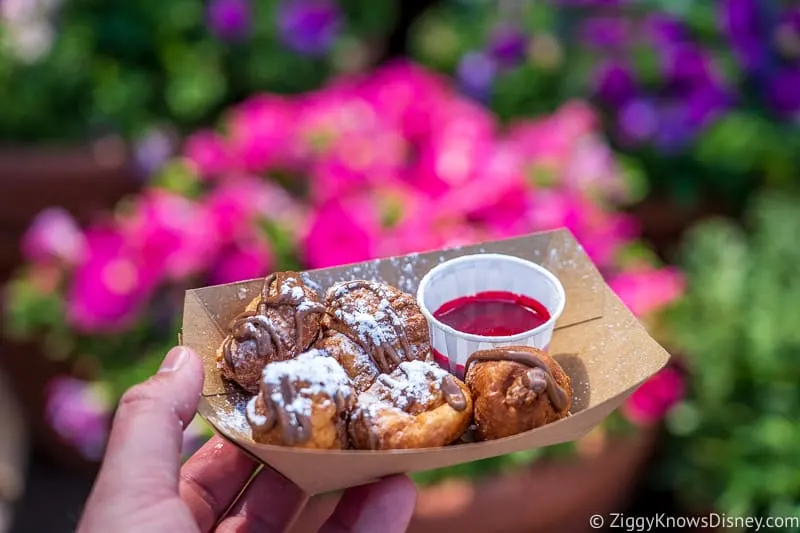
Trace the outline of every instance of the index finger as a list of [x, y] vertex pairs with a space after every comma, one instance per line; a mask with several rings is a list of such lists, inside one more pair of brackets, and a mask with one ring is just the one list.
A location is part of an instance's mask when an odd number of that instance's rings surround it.
[[190, 458], [181, 469], [179, 477], [179, 494], [196, 520], [201, 532], [210, 532], [214, 525], [233, 502], [245, 486], [256, 468], [256, 463], [237, 448], [220, 437], [215, 435]]

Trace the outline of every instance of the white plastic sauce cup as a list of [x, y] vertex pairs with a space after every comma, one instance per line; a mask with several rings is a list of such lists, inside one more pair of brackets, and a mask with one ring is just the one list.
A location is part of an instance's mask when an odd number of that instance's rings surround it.
[[[531, 346], [547, 351], [555, 325], [565, 306], [565, 292], [562, 284], [554, 274], [535, 263], [515, 257], [501, 254], [478, 254], [459, 257], [440, 264], [429, 271], [420, 282], [417, 294], [418, 303], [428, 322], [434, 358], [439, 365], [463, 380], [464, 366], [469, 356], [476, 351], [502, 346]], [[487, 291], [504, 291], [535, 299], [547, 309], [550, 315], [546, 322], [531, 330], [507, 336], [485, 336], [461, 332], [443, 323], [434, 317], [434, 313], [444, 304], [462, 297], [467, 297]]]

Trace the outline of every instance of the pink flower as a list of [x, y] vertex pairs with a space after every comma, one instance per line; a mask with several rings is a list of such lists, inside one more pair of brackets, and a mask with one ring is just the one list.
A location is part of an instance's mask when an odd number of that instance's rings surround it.
[[219, 261], [212, 268], [209, 275], [209, 283], [214, 284], [221, 284], [258, 278], [265, 276], [270, 272], [274, 263], [274, 258], [271, 249], [263, 239], [253, 236], [251, 238], [235, 244], [223, 250], [219, 257]]
[[366, 134], [386, 127], [369, 102], [355, 95], [354, 81], [345, 78], [318, 91], [301, 96], [295, 104], [295, 130], [294, 143], [291, 149], [293, 159], [297, 162], [307, 163], [311, 159], [326, 154], [339, 139], [351, 135]]
[[83, 456], [90, 460], [99, 460], [105, 448], [112, 411], [108, 396], [99, 384], [87, 382], [65, 376], [58, 376], [47, 385], [45, 414], [47, 421], [57, 434], [67, 442], [78, 449]]
[[452, 216], [463, 217], [470, 222], [491, 228], [497, 236], [508, 236], [529, 231], [527, 217], [531, 207], [532, 192], [524, 180], [522, 159], [512, 146], [497, 144], [479, 165], [480, 171], [471, 179], [461, 186], [451, 189], [440, 199], [438, 211], [442, 214], [448, 213]]
[[[545, 174], [548, 178], [545, 183], [536, 183], [536, 185], [543, 185], [550, 186], [561, 181], [563, 169], [567, 164], [574, 140], [565, 135], [549, 118], [532, 121], [522, 121], [515, 124], [510, 127], [507, 134], [508, 141], [525, 159], [531, 171], [535, 171], [539, 174]], [[541, 180], [538, 175], [534, 175], [530, 178]]]
[[54, 207], [46, 209], [37, 216], [23, 237], [22, 242], [22, 253], [26, 260], [39, 264], [54, 261], [62, 262], [66, 264], [74, 264], [81, 260], [86, 250], [86, 244], [84, 236], [77, 224], [68, 212], [61, 208]]
[[191, 135], [186, 141], [184, 148], [185, 157], [192, 163], [196, 171], [201, 177], [206, 178], [219, 175], [230, 168], [232, 163], [228, 148], [226, 147], [224, 139], [214, 131], [204, 130]]
[[552, 117], [552, 118], [568, 136], [575, 138], [580, 138], [584, 135], [595, 132], [599, 126], [599, 118], [594, 108], [584, 101], [577, 100], [567, 102], [560, 107]]
[[639, 387], [631, 396], [622, 407], [622, 412], [630, 421], [640, 425], [651, 425], [660, 421], [684, 395], [685, 386], [683, 377], [678, 370], [671, 367], [666, 367]]
[[635, 218], [616, 212], [608, 212], [576, 191], [556, 190], [537, 191], [533, 196], [533, 206], [530, 211], [531, 229], [537, 231], [549, 230], [564, 227], [571, 231], [593, 261], [602, 269], [612, 265], [620, 248], [638, 234], [638, 226]]
[[450, 190], [464, 186], [481, 172], [483, 163], [492, 155], [494, 143], [492, 125], [484, 120], [484, 117], [473, 108], [464, 107], [460, 110], [466, 112], [462, 115], [454, 114], [448, 117], [447, 123], [437, 123], [431, 137], [420, 146], [416, 163], [408, 169], [406, 181], [432, 198], [438, 198]]
[[306, 234], [308, 223], [307, 207], [296, 200], [284, 189], [273, 181], [244, 177], [219, 184], [206, 199], [205, 212], [209, 222], [213, 228], [212, 233], [220, 237], [222, 245], [250, 237], [254, 225], [261, 221], [270, 221], [287, 230], [291, 238], [298, 241]]
[[[424, 252], [476, 243], [495, 239], [501, 237], [490, 229], [475, 224], [471, 224], [462, 218], [454, 217], [411, 217], [398, 226], [389, 230], [381, 236], [378, 256], [382, 257], [420, 252]], [[428, 207], [428, 212], [434, 212]]]
[[613, 153], [610, 148], [599, 135], [592, 134], [585, 136], [575, 144], [565, 163], [562, 182], [564, 186], [588, 196], [592, 196], [602, 200], [622, 201], [625, 197], [626, 187], [623, 181]]
[[595, 204], [585, 200], [584, 204], [581, 223], [575, 227], [571, 228], [589, 256], [601, 269], [614, 265], [618, 252], [639, 234], [639, 224], [637, 219], [633, 216], [617, 212], [607, 212]]
[[657, 269], [648, 266], [644, 266], [630, 271], [620, 273], [608, 282], [610, 287], [636, 316], [645, 316], [661, 309], [678, 299], [683, 293], [685, 289], [685, 280], [683, 274], [674, 267], [668, 267]]
[[233, 159], [242, 170], [255, 173], [264, 172], [271, 169], [288, 165], [287, 157], [293, 140], [295, 117], [292, 105], [289, 101], [274, 95], [258, 95], [247, 100], [234, 110], [229, 126], [230, 130], [230, 148]]
[[312, 203], [323, 203], [328, 200], [359, 191], [372, 182], [379, 183], [393, 178], [399, 171], [404, 162], [406, 154], [406, 146], [402, 138], [392, 131], [384, 128], [373, 131], [348, 134], [334, 141], [328, 153], [320, 158], [311, 170], [310, 185]]
[[587, 183], [602, 188], [610, 182], [617, 187], [608, 174], [612, 169], [607, 159], [608, 151], [604, 144], [600, 143], [596, 131], [597, 119], [592, 108], [581, 102], [570, 102], [558, 110], [555, 114], [535, 120], [519, 120], [508, 129], [507, 140], [527, 160], [532, 178], [536, 185], [549, 187], [564, 184], [582, 192]]
[[275, 185], [269, 185], [264, 181], [253, 178], [243, 178], [220, 184], [207, 197], [205, 203], [206, 214], [214, 228], [214, 232], [227, 242], [234, 240], [249, 233], [254, 220], [260, 212], [266, 211], [269, 207], [269, 188]]
[[130, 325], [136, 314], [152, 293], [158, 282], [162, 269], [161, 265], [145, 260], [128, 246], [123, 235], [118, 230], [105, 227], [98, 227], [87, 230], [87, 257], [77, 268], [67, 295], [67, 319], [76, 330], [86, 333], [119, 331]]
[[160, 190], [152, 190], [145, 193], [139, 198], [132, 214], [123, 220], [121, 227], [128, 244], [138, 251], [145, 260], [153, 264], [163, 264], [165, 275], [172, 279], [180, 279], [202, 271], [216, 252], [219, 242], [219, 238], [211, 218], [199, 204], [176, 194]]
[[379, 214], [374, 203], [370, 202], [369, 198], [352, 197], [340, 199], [334, 199], [320, 206], [313, 215], [304, 246], [307, 263], [312, 269], [357, 262], [375, 257], [381, 237], [381, 223]]
[[360, 89], [360, 93], [371, 104], [382, 119], [393, 125], [407, 138], [412, 141], [417, 141], [429, 135], [435, 125], [437, 110], [455, 96], [442, 78], [414, 64], [404, 61], [397, 61], [388, 64], [368, 78]]

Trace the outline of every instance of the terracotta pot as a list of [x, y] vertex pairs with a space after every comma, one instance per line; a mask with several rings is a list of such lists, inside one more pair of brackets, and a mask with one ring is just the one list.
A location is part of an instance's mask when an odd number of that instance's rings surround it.
[[[595, 514], [607, 515], [612, 512], [623, 511], [654, 450], [658, 432], [653, 428], [628, 437], [611, 440], [591, 454], [582, 454], [561, 461], [537, 462], [529, 468], [475, 482], [454, 480], [420, 490], [416, 510], [407, 533], [443, 533], [447, 532], [470, 533], [528, 533], [537, 531], [575, 533], [594, 531], [589, 524], [589, 518]], [[337, 494], [313, 498], [293, 528], [293, 533], [309, 533], [316, 530], [330, 515], [338, 501]]]
[[455, 481], [423, 490], [420, 495], [414, 518], [408, 530], [412, 533], [455, 531], [462, 533], [474, 532], [513, 533], [539, 531], [573, 533], [592, 530], [588, 519], [593, 515], [619, 511], [634, 488], [654, 448], [657, 431], [649, 430], [629, 437], [610, 441], [591, 456], [579, 455], [570, 460], [539, 462], [528, 469], [488, 479], [477, 484]]
[[86, 221], [95, 214], [111, 207], [124, 195], [137, 191], [142, 185], [128, 161], [125, 148], [107, 139], [90, 146], [35, 148], [0, 146], [0, 189], [3, 193], [0, 197], [0, 281], [5, 280], [11, 270], [19, 264], [19, 239], [35, 215], [43, 209], [52, 206], [60, 206], [68, 210], [81, 221]]
[[13, 394], [7, 377], [0, 369], [0, 418], [3, 424], [3, 429], [0, 433], [0, 533], [6, 532], [12, 520], [12, 513], [15, 503], [23, 496], [28, 455], [27, 442], [27, 434], [21, 410]]

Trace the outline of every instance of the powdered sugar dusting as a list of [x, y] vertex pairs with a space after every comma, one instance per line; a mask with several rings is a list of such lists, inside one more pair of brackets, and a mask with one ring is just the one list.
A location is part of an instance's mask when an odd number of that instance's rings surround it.
[[313, 291], [319, 295], [321, 295], [323, 291], [322, 286], [316, 281], [310, 277], [308, 273], [302, 273], [301, 277], [305, 286]]
[[400, 409], [405, 410], [416, 404], [423, 405], [434, 401], [440, 390], [442, 379], [449, 374], [437, 365], [430, 363], [416, 360], [401, 363], [398, 368], [390, 375], [383, 374], [378, 377], [378, 383], [384, 387], [387, 398], [395, 406]]
[[257, 425], [264, 425], [267, 421], [267, 417], [258, 413], [255, 408], [256, 404], [257, 397], [253, 397], [247, 404], [247, 418], [253, 423]]
[[226, 412], [219, 413], [219, 415], [214, 422], [224, 431], [231, 434], [243, 434], [249, 437], [251, 436], [251, 428], [245, 415], [246, 405], [246, 398], [238, 398]]
[[[398, 341], [395, 326], [403, 327], [392, 308], [382, 288], [376, 287], [376, 292], [381, 298], [378, 304], [378, 310], [373, 312], [369, 305], [370, 301], [366, 299], [354, 299], [351, 307], [344, 309], [337, 309], [333, 315], [352, 330], [364, 344], [376, 346], [387, 344], [393, 344]], [[336, 298], [344, 297], [348, 289], [347, 284], [336, 286], [333, 292]]]
[[[321, 351], [313, 349], [299, 355], [295, 358], [285, 361], [270, 363], [264, 368], [262, 379], [265, 384], [270, 386], [273, 391], [271, 399], [278, 407], [301, 415], [310, 416], [312, 409], [312, 397], [322, 395], [332, 398], [338, 393], [348, 397], [351, 392], [350, 380], [344, 370], [335, 359], [328, 357]], [[287, 377], [294, 386], [300, 385], [300, 389], [295, 389], [297, 393], [289, 404], [286, 404], [280, 390], [281, 381]]]
[[378, 346], [384, 344], [393, 344], [397, 339], [396, 333], [390, 323], [383, 321], [386, 317], [386, 313], [380, 311], [373, 314], [357, 309], [352, 312], [346, 312], [342, 310], [338, 310], [334, 313], [336, 318], [340, 320], [355, 332], [363, 343], [370, 345]]
[[297, 288], [298, 280], [293, 277], [287, 277], [282, 280], [281, 286], [279, 287], [279, 291], [281, 295], [287, 295], [291, 292], [294, 298], [293, 288]]
[[314, 302], [309, 299], [304, 299], [296, 307], [297, 311], [307, 311], [315, 307], [317, 307], [316, 306], [315, 302]]

